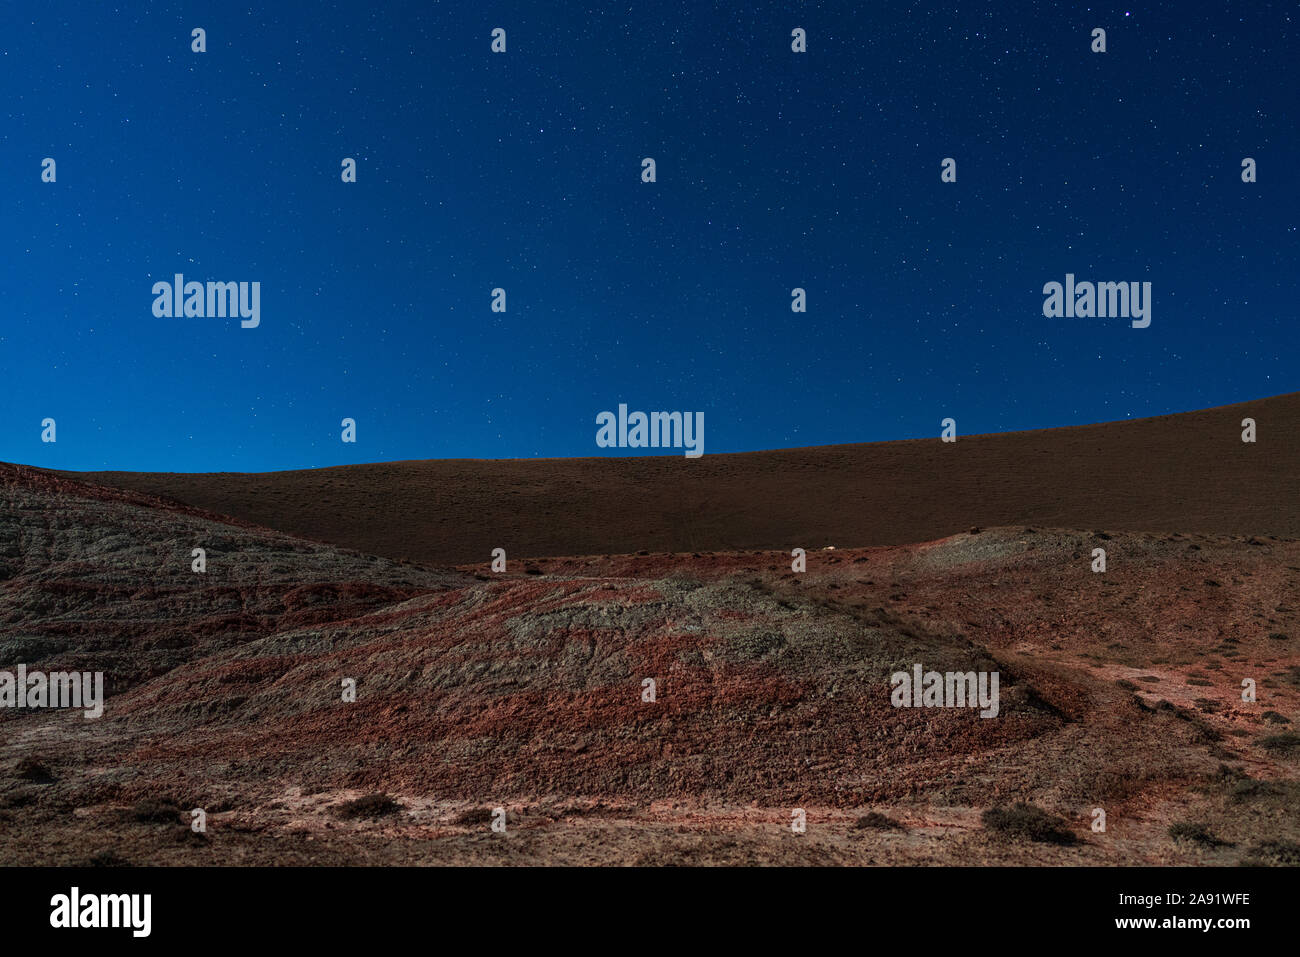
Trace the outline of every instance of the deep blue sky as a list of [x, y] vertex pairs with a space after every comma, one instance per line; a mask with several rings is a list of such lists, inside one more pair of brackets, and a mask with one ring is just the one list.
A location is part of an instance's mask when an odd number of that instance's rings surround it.
[[[1183, 411], [1300, 389], [1297, 8], [1293, 2], [1127, 4], [599, 3], [265, 4], [95, 3], [6, 3], [0, 15], [0, 292], [0, 459], [59, 468], [246, 471], [413, 458], [611, 455], [595, 447], [596, 413], [618, 408], [704, 411], [706, 453], [938, 435], [940, 418], [955, 416], [961, 434], [1045, 427]], [[1153, 282], [1152, 326], [1138, 331], [1121, 319], [1044, 319], [1042, 285], [1070, 272], [1082, 279]], [[178, 272], [190, 279], [262, 282], [261, 327], [245, 331], [232, 319], [155, 319], [151, 285]], [[359, 160], [358, 183], [339, 182], [342, 157]], [[358, 420], [358, 444], [339, 442], [342, 417]], [[793, 286], [808, 289], [808, 314], [789, 311]], [[39, 442], [43, 417], [58, 420], [58, 444]], [[190, 53], [191, 28], [207, 29], [208, 53]], [[1242, 157], [1258, 160], [1259, 183], [1241, 183]], [[790, 30], [808, 30], [809, 53], [791, 53]], [[1090, 31], [1108, 29], [1108, 53], [1090, 53]], [[490, 30], [507, 29], [508, 52], [490, 53]], [[940, 160], [957, 159], [957, 183], [940, 183]], [[494, 286], [507, 289], [509, 312], [489, 311]], [[39, 181], [43, 157], [57, 159], [57, 184]], [[639, 181], [644, 156], [658, 161], [658, 183]]]

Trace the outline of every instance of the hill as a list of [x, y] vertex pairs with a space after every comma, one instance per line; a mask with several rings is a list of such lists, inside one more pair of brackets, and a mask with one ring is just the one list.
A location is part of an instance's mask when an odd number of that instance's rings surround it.
[[[441, 563], [486, 562], [493, 548], [504, 547], [511, 556], [599, 555], [640, 551], [690, 552], [744, 549], [905, 544], [937, 539], [971, 527], [1022, 524], [1148, 532], [1300, 536], [1300, 392], [1219, 408], [1138, 420], [1016, 433], [962, 436], [953, 444], [930, 439], [717, 455], [519, 460], [445, 460], [411, 461], [265, 473], [65, 473], [70, 477], [162, 497], [279, 530], [389, 558]], [[1258, 442], [1242, 443], [1240, 422], [1249, 415], [1258, 423]]]

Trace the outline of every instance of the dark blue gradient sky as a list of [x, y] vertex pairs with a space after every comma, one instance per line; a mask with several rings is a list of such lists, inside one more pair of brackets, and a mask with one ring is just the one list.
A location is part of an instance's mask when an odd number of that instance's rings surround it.
[[[1297, 324], [1300, 131], [1296, 3], [1082, 4], [640, 3], [636, 4], [425, 2], [405, 4], [135, 4], [5, 4], [0, 32], [3, 322], [0, 329], [0, 459], [61, 468], [246, 471], [413, 458], [630, 454], [595, 448], [596, 413], [618, 407], [705, 412], [705, 453], [929, 436], [951, 415], [962, 434], [1045, 427], [1182, 411], [1300, 389]], [[1152, 326], [1139, 331], [1121, 319], [1044, 319], [1042, 285], [1070, 272], [1082, 279], [1152, 282]], [[153, 317], [151, 285], [179, 271], [189, 279], [262, 282], [261, 322]], [[793, 286], [808, 289], [808, 314], [790, 312]], [[790, 52], [791, 28], [808, 30], [809, 53]], [[190, 53], [191, 28], [207, 29], [208, 53]], [[339, 181], [344, 156], [359, 160], [357, 184]], [[1090, 53], [1090, 31], [1108, 29], [1108, 53]], [[339, 441], [342, 417], [358, 420], [357, 444]], [[57, 419], [58, 444], [40, 443], [40, 421]], [[1241, 183], [1240, 161], [1258, 160], [1259, 183]], [[508, 52], [490, 53], [490, 30], [507, 29]], [[958, 182], [940, 183], [940, 160], [957, 159]], [[639, 181], [644, 156], [658, 161], [658, 183]], [[490, 291], [506, 288], [509, 312], [490, 312]], [[40, 182], [43, 157], [57, 159], [57, 183]]]

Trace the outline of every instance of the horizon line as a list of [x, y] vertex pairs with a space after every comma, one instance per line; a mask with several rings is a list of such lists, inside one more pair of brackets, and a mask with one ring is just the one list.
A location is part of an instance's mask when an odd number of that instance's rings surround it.
[[[163, 474], [186, 475], [259, 475], [432, 462], [574, 462], [645, 459], [649, 458], [684, 459], [680, 452], [660, 452], [653, 454], [568, 456], [436, 457], [389, 459], [300, 467], [263, 469], [254, 471], [213, 469], [188, 471], [176, 470], [102, 468], [77, 469], [59, 468], [20, 462], [3, 462], [9, 465], [62, 474]], [[1291, 397], [1300, 397], [1300, 389], [1219, 405], [1138, 417], [995, 432], [982, 432], [956, 436], [964, 440], [1051, 432], [1140, 423], [1161, 419], [1215, 412]], [[921, 442], [939, 439], [939, 434], [903, 438], [795, 446], [788, 446], [706, 453], [698, 457], [752, 455]]]

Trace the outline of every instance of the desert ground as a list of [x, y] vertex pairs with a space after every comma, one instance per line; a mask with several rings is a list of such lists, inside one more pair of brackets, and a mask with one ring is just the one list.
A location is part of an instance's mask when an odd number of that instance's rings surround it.
[[[0, 668], [103, 671], [107, 694], [102, 718], [71, 710], [0, 710], [0, 862], [15, 864], [1300, 864], [1300, 395], [1175, 416], [1039, 432], [722, 456], [369, 465], [261, 475], [72, 474], [0, 464]], [[995, 719], [966, 708], [895, 708], [889, 676], [920, 663], [928, 670], [998, 672], [1002, 699]], [[1242, 417], [1258, 420], [1258, 443], [1241, 442]], [[490, 570], [492, 548], [507, 549], [506, 571]], [[193, 548], [206, 549], [206, 572], [191, 570]], [[806, 571], [793, 571], [791, 549], [806, 549]], [[192, 830], [193, 809], [205, 811], [206, 832]], [[355, 702], [340, 695], [343, 679], [355, 680]]]
[[[1139, 420], [1028, 432], [962, 436], [953, 444], [936, 438], [750, 453], [565, 459], [413, 461], [266, 473], [68, 473], [68, 477], [159, 496], [282, 531], [391, 558], [444, 564], [482, 562], [498, 546], [519, 557], [772, 549], [834, 545], [903, 545], [935, 540], [972, 526], [1017, 525], [1300, 537], [1300, 393], [1219, 408]], [[1241, 442], [1242, 419], [1255, 418], [1259, 436], [1254, 444]]]

